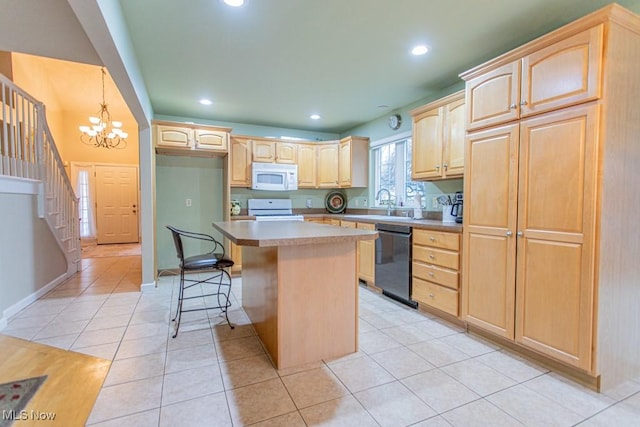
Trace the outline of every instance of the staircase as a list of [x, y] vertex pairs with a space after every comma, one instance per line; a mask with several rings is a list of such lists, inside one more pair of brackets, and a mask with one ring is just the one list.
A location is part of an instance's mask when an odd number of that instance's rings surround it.
[[80, 248], [78, 201], [65, 170], [47, 123], [44, 105], [14, 84], [11, 80], [0, 73], [0, 174], [22, 179], [39, 181], [38, 208], [38, 215], [45, 220], [56, 239], [67, 260], [67, 275], [73, 274], [78, 271], [81, 257]]

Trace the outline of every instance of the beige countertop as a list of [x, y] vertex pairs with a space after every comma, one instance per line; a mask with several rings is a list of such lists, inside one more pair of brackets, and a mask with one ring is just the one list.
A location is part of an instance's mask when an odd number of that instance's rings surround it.
[[[381, 223], [407, 225], [417, 229], [423, 229], [456, 233], [462, 233], [463, 228], [462, 224], [456, 223], [445, 223], [440, 220], [426, 219], [413, 219], [409, 217], [368, 214], [326, 214], [313, 213], [311, 214], [303, 214], [305, 218], [333, 218], [341, 220], [352, 221], [366, 223]], [[232, 217], [232, 221], [252, 220], [256, 217], [246, 215]]]
[[236, 220], [216, 222], [211, 225], [236, 244], [242, 246], [249, 246], [266, 247], [313, 244], [321, 244], [339, 242], [365, 240], [375, 240], [379, 234], [374, 231], [337, 227], [301, 221], [269, 221]]
[[407, 225], [417, 229], [424, 229], [457, 233], [462, 233], [462, 224], [456, 223], [445, 223], [440, 220], [424, 219], [413, 219], [409, 217], [378, 215], [340, 215], [340, 220], [368, 223], [381, 223], [403, 225]]

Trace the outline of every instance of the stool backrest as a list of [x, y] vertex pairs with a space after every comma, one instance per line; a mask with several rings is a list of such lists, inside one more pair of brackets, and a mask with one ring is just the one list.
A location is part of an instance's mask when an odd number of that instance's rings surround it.
[[175, 246], [176, 250], [177, 258], [179, 258], [181, 262], [184, 261], [184, 253], [183, 244], [182, 242], [180, 230], [179, 230], [174, 227], [170, 226], [165, 226], [171, 231]]

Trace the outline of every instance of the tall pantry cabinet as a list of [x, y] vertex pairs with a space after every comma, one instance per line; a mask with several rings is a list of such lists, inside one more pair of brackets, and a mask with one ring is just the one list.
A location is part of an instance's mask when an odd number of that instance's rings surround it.
[[640, 95], [640, 18], [615, 3], [460, 75], [466, 82], [467, 127], [463, 256], [462, 316], [472, 327], [489, 332], [563, 364], [597, 387], [607, 388], [640, 375], [640, 327], [640, 248], [637, 229], [640, 195], [633, 187], [640, 178], [640, 110], [636, 105]]

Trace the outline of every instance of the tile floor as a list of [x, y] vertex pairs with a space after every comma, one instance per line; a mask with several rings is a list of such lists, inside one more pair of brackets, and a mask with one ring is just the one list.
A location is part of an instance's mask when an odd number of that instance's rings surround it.
[[173, 331], [170, 315], [177, 283], [174, 276], [162, 277], [156, 290], [139, 293], [140, 257], [84, 258], [82, 271], [13, 317], [2, 333], [114, 361], [87, 424], [93, 426], [399, 426], [640, 426], [640, 382], [632, 381], [607, 394], [597, 394], [439, 319], [423, 315], [362, 288], [360, 292], [360, 352], [335, 360], [328, 360], [295, 369], [275, 370], [241, 307], [241, 280], [234, 279], [232, 322], [238, 326], [231, 331], [216, 311], [186, 313], [177, 339], [169, 338]]

